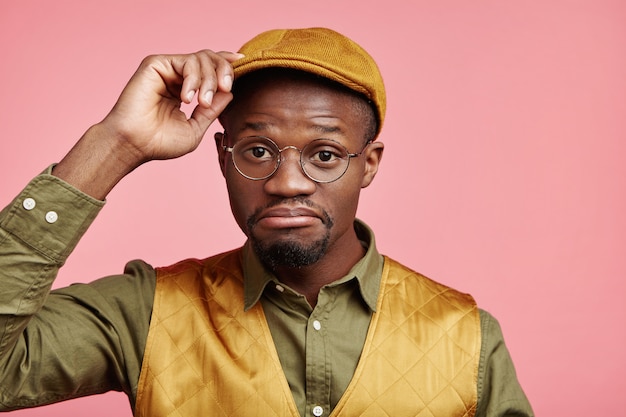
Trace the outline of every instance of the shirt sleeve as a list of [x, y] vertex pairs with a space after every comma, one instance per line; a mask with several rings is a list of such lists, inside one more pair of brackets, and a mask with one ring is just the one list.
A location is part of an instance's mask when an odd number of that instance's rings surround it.
[[79, 284], [50, 292], [50, 288], [59, 270], [104, 204], [84, 194], [50, 174], [50, 169], [36, 177], [0, 214], [0, 411], [29, 407], [112, 390], [122, 390], [128, 393], [133, 403], [151, 313], [155, 281], [154, 268], [140, 261], [129, 262], [123, 274], [102, 279], [89, 284]]
[[500, 326], [496, 319], [490, 313], [480, 310], [482, 341], [478, 381], [478, 401], [476, 417], [533, 417], [534, 413], [526, 396], [518, 381], [513, 363], [504, 341]]

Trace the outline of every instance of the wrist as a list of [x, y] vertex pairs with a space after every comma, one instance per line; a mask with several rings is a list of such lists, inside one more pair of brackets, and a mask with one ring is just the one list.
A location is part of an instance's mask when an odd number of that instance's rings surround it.
[[52, 174], [60, 178], [85, 193], [97, 199], [102, 200], [122, 178], [144, 162], [134, 151], [130, 150], [123, 139], [104, 124], [100, 123], [89, 128], [77, 143], [59, 163], [53, 169]]

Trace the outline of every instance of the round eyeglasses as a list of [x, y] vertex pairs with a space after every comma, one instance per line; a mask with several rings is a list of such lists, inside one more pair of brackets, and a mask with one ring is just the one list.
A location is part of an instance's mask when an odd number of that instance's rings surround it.
[[[231, 147], [226, 146], [222, 143], [223, 150], [231, 153], [234, 166], [241, 175], [252, 180], [262, 180], [271, 177], [278, 169], [284, 159], [283, 152], [289, 149], [297, 150], [300, 155], [300, 164], [305, 176], [318, 183], [329, 183], [337, 180], [343, 176], [348, 169], [351, 158], [360, 156], [370, 142], [368, 141], [359, 153], [349, 153], [343, 145], [333, 139], [316, 139], [308, 143], [304, 148], [300, 149], [294, 146], [287, 146], [281, 149], [270, 138], [263, 136], [248, 136], [240, 139]], [[223, 134], [222, 141], [226, 137], [226, 133]]]

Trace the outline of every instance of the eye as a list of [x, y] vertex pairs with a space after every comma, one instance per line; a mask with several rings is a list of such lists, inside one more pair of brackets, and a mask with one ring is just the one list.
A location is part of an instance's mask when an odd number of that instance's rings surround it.
[[305, 157], [308, 162], [319, 167], [328, 168], [333, 167], [337, 164], [341, 163], [347, 154], [343, 149], [331, 142], [321, 141], [318, 143], [312, 142], [315, 144], [308, 149], [307, 148]]
[[241, 142], [238, 146], [237, 153], [240, 160], [250, 163], [259, 163], [268, 162], [274, 160], [277, 153], [272, 145], [263, 141], [253, 140], [254, 141]]
[[265, 148], [256, 146], [258, 147], [255, 147], [250, 150], [250, 151], [252, 155], [256, 158], [261, 158], [265, 155], [267, 151]]
[[331, 161], [335, 155], [333, 155], [333, 153], [329, 151], [320, 151], [317, 153], [317, 157], [318, 157], [320, 161], [325, 162]]
[[260, 162], [274, 159], [273, 158], [273, 154], [271, 150], [267, 147], [259, 144], [255, 144], [247, 147], [241, 151], [243, 157], [250, 161], [256, 162]]

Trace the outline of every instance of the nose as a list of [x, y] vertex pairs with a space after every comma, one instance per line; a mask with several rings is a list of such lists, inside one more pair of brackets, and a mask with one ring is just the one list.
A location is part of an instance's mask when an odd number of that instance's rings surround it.
[[[309, 195], [315, 192], [317, 184], [307, 176], [303, 171], [300, 162], [300, 152], [296, 147], [288, 146], [282, 150], [280, 155], [281, 161], [277, 171], [269, 178], [265, 182], [264, 188], [267, 193], [289, 198], [301, 195]], [[290, 150], [294, 152], [287, 152]]]

